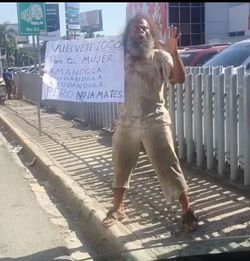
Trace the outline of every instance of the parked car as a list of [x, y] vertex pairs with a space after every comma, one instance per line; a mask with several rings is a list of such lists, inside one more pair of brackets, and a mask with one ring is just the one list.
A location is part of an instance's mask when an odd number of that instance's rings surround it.
[[221, 66], [225, 67], [230, 66], [237, 67], [243, 65], [245, 65], [247, 69], [250, 69], [250, 39], [247, 39], [242, 41], [233, 44], [228, 47], [212, 58], [203, 65], [205, 67], [212, 66], [210, 67]]
[[179, 50], [180, 56], [183, 62], [184, 66], [201, 66], [209, 60], [216, 54], [225, 48], [229, 46], [229, 44], [222, 44], [218, 45], [208, 45], [188, 47], [183, 50]]
[[30, 66], [25, 66], [21, 68], [21, 72], [26, 72], [32, 67]]
[[11, 74], [16, 74], [20, 72], [21, 72], [21, 67], [10, 67], [7, 69], [11, 72], [13, 73]]
[[[39, 66], [37, 63], [36, 67], [35, 69], [35, 65], [30, 66], [30, 68], [26, 71], [24, 72], [26, 73], [33, 74], [38, 73], [38, 70]], [[43, 73], [44, 67], [44, 63], [41, 63], [41, 70]]]

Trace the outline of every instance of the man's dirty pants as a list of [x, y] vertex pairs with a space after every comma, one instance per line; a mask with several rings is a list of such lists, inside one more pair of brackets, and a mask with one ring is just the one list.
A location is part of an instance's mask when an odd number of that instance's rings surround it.
[[112, 142], [114, 173], [113, 180], [113, 188], [129, 188], [129, 183], [132, 171], [135, 167], [138, 159], [142, 141], [149, 159], [159, 179], [160, 184], [165, 196], [168, 201], [173, 201], [179, 199], [181, 194], [187, 190], [187, 185], [182, 172], [179, 161], [175, 152], [170, 126], [163, 115], [159, 115], [154, 117], [146, 119], [142, 119], [120, 118], [117, 122], [115, 133], [113, 135]]

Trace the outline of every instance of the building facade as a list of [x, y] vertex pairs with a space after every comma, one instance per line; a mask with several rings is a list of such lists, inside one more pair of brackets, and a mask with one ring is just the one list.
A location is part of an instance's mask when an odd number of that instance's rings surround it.
[[250, 37], [250, 3], [205, 3], [205, 39], [206, 43], [215, 43], [232, 42], [236, 42]]
[[187, 46], [204, 44], [215, 43], [235, 42], [246, 38], [250, 37], [250, 3], [225, 3], [221, 2], [217, 3], [197, 2], [170, 2], [166, 3], [127, 3], [127, 19], [133, 16], [137, 13], [141, 13], [149, 15], [158, 23], [162, 33], [163, 40], [166, 40], [166, 28], [170, 25], [176, 26], [181, 34], [180, 41], [180, 46]]

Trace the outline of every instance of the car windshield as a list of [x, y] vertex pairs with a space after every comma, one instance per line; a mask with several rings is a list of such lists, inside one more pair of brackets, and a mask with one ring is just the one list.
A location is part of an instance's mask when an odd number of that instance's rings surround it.
[[204, 64], [216, 54], [216, 53], [220, 51], [208, 52], [204, 52], [204, 50], [199, 50], [195, 51], [185, 51], [180, 53], [180, 56], [185, 67], [186, 66], [201, 66]]
[[196, 66], [202, 66], [204, 64], [213, 57], [216, 53], [216, 52], [212, 53], [208, 53], [201, 57], [200, 58], [196, 63]]
[[250, 48], [249, 43], [244, 43], [246, 44], [239, 44], [230, 46], [212, 58], [206, 63], [205, 62], [204, 66], [224, 66], [224, 67], [228, 66], [232, 66], [236, 67], [241, 65], [250, 55]]

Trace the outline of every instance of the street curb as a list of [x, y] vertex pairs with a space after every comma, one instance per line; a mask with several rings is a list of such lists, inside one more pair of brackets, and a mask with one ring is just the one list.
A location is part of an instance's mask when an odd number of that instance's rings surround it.
[[114, 247], [120, 251], [130, 260], [154, 260], [158, 258], [150, 252], [144, 250], [140, 240], [124, 225], [119, 222], [111, 227], [106, 229], [102, 224], [102, 221], [106, 214], [107, 210], [94, 198], [89, 197], [85, 192], [83, 188], [78, 185], [73, 179], [69, 177], [55, 161], [48, 156], [46, 151], [28, 138], [24, 132], [18, 128], [18, 126], [12, 121], [8, 119], [5, 112], [0, 111], [0, 121], [2, 121], [6, 128], [10, 130], [15, 137], [28, 152], [31, 152], [36, 159], [36, 163], [46, 172], [50, 181], [62, 197], [61, 198], [68, 207], [78, 215], [80, 223], [88, 221], [97, 234], [108, 239]]

